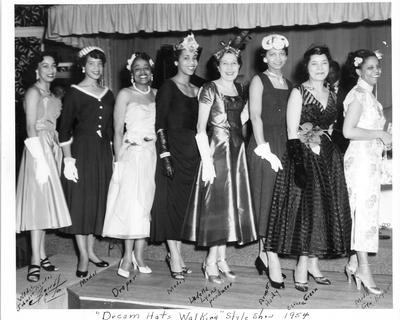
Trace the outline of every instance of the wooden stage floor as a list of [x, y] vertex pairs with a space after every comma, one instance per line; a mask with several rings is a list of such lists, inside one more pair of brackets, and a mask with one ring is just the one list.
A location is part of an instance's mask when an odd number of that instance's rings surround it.
[[162, 308], [166, 309], [177, 308], [260, 309], [284, 309], [288, 310], [301, 309], [389, 309], [393, 307], [392, 283], [392, 275], [376, 275], [375, 279], [380, 288], [385, 289], [385, 294], [378, 296], [368, 295], [363, 291], [358, 291], [354, 282], [349, 284], [344, 273], [334, 272], [323, 272], [332, 281], [332, 285], [328, 286], [319, 285], [310, 277], [309, 282], [309, 291], [305, 294], [294, 289], [292, 270], [282, 270], [287, 276], [284, 290], [278, 290], [271, 287], [266, 276], [259, 276], [255, 268], [247, 267], [231, 267], [237, 274], [239, 278], [232, 280], [225, 279], [225, 284], [217, 285], [205, 280], [200, 269], [200, 264], [188, 264], [194, 272], [186, 276], [185, 281], [173, 279], [170, 275], [167, 266], [164, 262], [148, 261], [148, 265], [153, 269], [153, 274], [142, 274], [137, 271], [131, 273], [129, 279], [121, 278], [116, 273], [117, 265], [110, 267], [87, 280], [68, 287], [68, 308], [99, 309]]

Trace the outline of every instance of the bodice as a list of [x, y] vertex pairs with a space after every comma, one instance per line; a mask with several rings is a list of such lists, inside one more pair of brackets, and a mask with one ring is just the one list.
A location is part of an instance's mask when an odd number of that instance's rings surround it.
[[130, 142], [136, 142], [138, 145], [145, 137], [154, 141], [156, 140], [155, 125], [155, 102], [145, 105], [135, 102], [133, 102], [128, 104], [126, 113], [125, 118], [125, 122], [127, 131], [125, 134]]
[[38, 104], [37, 111], [37, 115], [36, 130], [56, 130], [57, 118], [61, 115], [62, 103], [60, 99], [50, 95], [51, 96], [46, 96], [41, 99]]

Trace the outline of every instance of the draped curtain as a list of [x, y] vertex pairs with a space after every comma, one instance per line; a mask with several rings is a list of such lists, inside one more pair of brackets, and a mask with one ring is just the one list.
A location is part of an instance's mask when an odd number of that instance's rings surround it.
[[292, 82], [297, 83], [296, 72], [297, 66], [309, 45], [316, 42], [328, 44], [333, 58], [342, 65], [349, 52], [362, 48], [382, 51], [384, 57], [381, 61], [383, 71], [378, 88], [378, 98], [384, 106], [391, 106], [391, 3], [304, 3], [208, 4], [144, 4], [68, 5], [55, 6], [50, 9], [46, 39], [58, 41], [81, 48], [87, 45], [98, 45], [105, 50], [109, 61], [106, 65], [105, 76], [106, 84], [116, 93], [127, 83], [123, 77], [127, 77], [125, 66], [127, 60], [133, 52], [145, 51], [155, 60], [162, 44], [172, 44], [192, 31], [203, 49], [196, 75], [209, 80], [208, 61], [211, 55], [221, 47], [220, 42], [234, 38], [241, 29], [249, 30], [251, 39], [243, 53], [243, 64], [240, 73], [246, 82], [256, 73], [266, 68], [260, 57], [261, 41], [264, 36], [274, 32], [284, 34], [290, 42], [289, 57], [283, 72]]

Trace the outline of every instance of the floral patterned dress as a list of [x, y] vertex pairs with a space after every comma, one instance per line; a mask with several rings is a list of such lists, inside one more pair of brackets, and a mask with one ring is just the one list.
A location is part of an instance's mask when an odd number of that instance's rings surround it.
[[[352, 228], [351, 245], [351, 249], [364, 252], [378, 252], [379, 230], [379, 206], [380, 184], [383, 143], [379, 138], [372, 140], [351, 140], [344, 157], [345, 173], [350, 200], [351, 213], [353, 221]], [[383, 108], [372, 93], [373, 87], [368, 84], [359, 78], [357, 85], [349, 92], [344, 102], [344, 114], [348, 111], [350, 104], [356, 99], [362, 104], [363, 108], [357, 127], [370, 130], [382, 130], [386, 121], [383, 114]]]

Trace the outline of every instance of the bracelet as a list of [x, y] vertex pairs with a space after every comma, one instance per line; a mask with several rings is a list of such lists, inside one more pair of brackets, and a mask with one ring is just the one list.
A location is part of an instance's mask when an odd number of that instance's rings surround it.
[[171, 156], [170, 152], [165, 152], [161, 154], [160, 153], [160, 157], [161, 159], [165, 157]]

